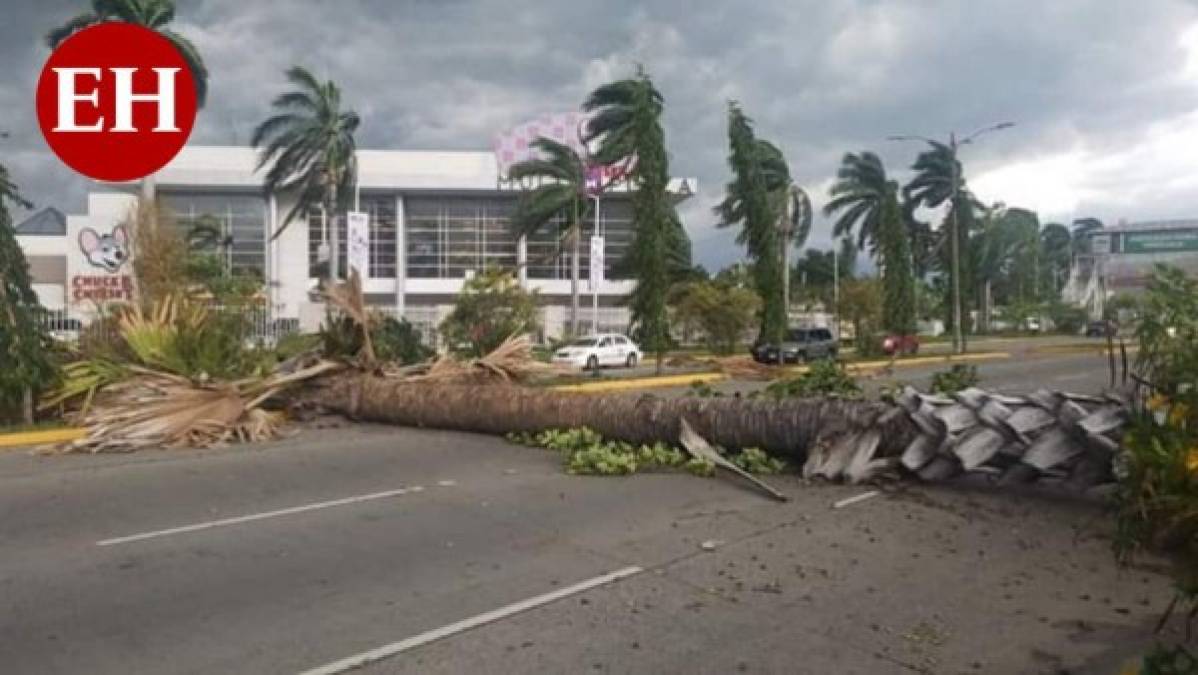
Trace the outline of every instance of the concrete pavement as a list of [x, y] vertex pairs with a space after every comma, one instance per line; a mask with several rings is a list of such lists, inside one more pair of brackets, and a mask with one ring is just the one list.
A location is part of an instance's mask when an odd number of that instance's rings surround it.
[[[219, 450], [61, 457], [0, 453], [0, 660], [4, 673], [175, 673], [302, 672], [633, 566], [645, 571], [420, 647], [368, 667], [371, 672], [814, 672], [1044, 672], [1114, 663], [1141, 642], [1168, 596], [1168, 579], [1148, 570], [1117, 571], [1096, 504], [1029, 495], [1017, 499], [969, 490], [910, 488], [834, 510], [829, 505], [863, 490], [845, 486], [808, 486], [792, 476], [774, 479], [794, 500], [779, 506], [732, 482], [672, 474], [587, 479], [564, 475], [554, 454], [468, 434], [360, 426], [308, 432], [282, 443]], [[98, 543], [147, 533], [159, 536], [103, 545]]]

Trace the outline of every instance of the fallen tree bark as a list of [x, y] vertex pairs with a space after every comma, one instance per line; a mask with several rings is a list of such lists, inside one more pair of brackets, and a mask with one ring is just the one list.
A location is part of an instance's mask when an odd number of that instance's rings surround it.
[[587, 426], [607, 438], [635, 443], [678, 442], [682, 418], [710, 443], [729, 448], [755, 447], [801, 464], [810, 450], [844, 435], [877, 428], [883, 438], [876, 454], [896, 457], [915, 436], [914, 426], [893, 408], [879, 403], [833, 399], [802, 399], [774, 401], [733, 398], [663, 398], [622, 394], [598, 395], [513, 386], [409, 383], [362, 374], [332, 379], [305, 400], [354, 419], [407, 426], [495, 434]]

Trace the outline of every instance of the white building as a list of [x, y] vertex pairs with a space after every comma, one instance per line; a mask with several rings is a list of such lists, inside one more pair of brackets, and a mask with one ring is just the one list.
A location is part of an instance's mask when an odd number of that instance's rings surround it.
[[[507, 221], [520, 193], [520, 186], [500, 180], [494, 156], [490, 152], [362, 151], [358, 152], [359, 182], [352, 209], [369, 213], [370, 261], [364, 287], [368, 303], [382, 311], [405, 316], [428, 335], [448, 312], [466, 279], [489, 265], [513, 271], [525, 287], [538, 291], [543, 302], [545, 334], [560, 335], [568, 319], [570, 298], [569, 259], [556, 228], [548, 227], [534, 236], [516, 239]], [[297, 216], [278, 237], [271, 241], [294, 202], [281, 195], [263, 196], [261, 173], [255, 173], [256, 151], [246, 147], [188, 147], [154, 177], [159, 201], [171, 209], [183, 229], [201, 222], [219, 227], [227, 242], [222, 250], [229, 268], [263, 276], [271, 319], [314, 331], [323, 316], [323, 307], [314, 303], [311, 295], [325, 269], [318, 256], [328, 231], [320, 212]], [[98, 303], [126, 299], [132, 282], [120, 224], [127, 220], [141, 191], [137, 184], [100, 184], [88, 196], [87, 213], [67, 216], [65, 229], [32, 224], [16, 234], [33, 268], [37, 292], [44, 305], [85, 321], [94, 315]], [[589, 282], [591, 219], [585, 225], [581, 259], [582, 325], [604, 331], [626, 330], [628, 312], [617, 303], [634, 285], [612, 269], [625, 255], [632, 236], [630, 190], [625, 186], [606, 193], [600, 202], [598, 230], [604, 238], [604, 276], [594, 289]], [[694, 179], [674, 179], [669, 188], [679, 201], [693, 194]], [[345, 218], [340, 218], [341, 269], [345, 271]], [[598, 314], [592, 312], [593, 293], [598, 295]]]
[[1106, 301], [1118, 294], [1137, 294], [1143, 292], [1157, 265], [1162, 264], [1179, 268], [1192, 278], [1198, 278], [1198, 219], [1122, 223], [1089, 232], [1089, 252], [1076, 255], [1061, 295], [1065, 300], [1086, 308], [1096, 320], [1103, 315]]

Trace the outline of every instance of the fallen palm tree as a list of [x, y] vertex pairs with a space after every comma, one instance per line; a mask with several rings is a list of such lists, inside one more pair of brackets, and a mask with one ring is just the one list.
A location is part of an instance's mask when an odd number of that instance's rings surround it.
[[494, 434], [587, 426], [607, 438], [635, 443], [678, 442], [683, 418], [710, 443], [729, 448], [757, 447], [789, 459], [804, 459], [808, 450], [850, 432], [876, 428], [884, 431], [888, 441], [880, 449], [897, 454], [913, 437], [914, 430], [907, 419], [883, 403], [818, 398], [777, 401], [730, 398], [663, 398], [622, 394], [597, 395], [517, 386], [479, 386], [412, 381], [361, 374], [346, 375], [322, 381], [306, 399], [328, 410], [359, 420], [410, 426]]

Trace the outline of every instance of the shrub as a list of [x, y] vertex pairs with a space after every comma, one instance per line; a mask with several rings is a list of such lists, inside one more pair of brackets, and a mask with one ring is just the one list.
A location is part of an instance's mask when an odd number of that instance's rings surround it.
[[477, 358], [488, 354], [513, 335], [533, 333], [539, 329], [539, 314], [536, 294], [524, 290], [512, 275], [491, 267], [466, 282], [452, 312], [441, 324], [440, 330], [451, 350], [465, 356]]
[[855, 399], [862, 397], [862, 389], [856, 381], [847, 371], [843, 364], [829, 359], [824, 359], [812, 363], [807, 371], [797, 377], [773, 382], [762, 392], [762, 396], [777, 400], [789, 398], [801, 398], [821, 396]]
[[0, 164], [0, 360], [4, 364], [0, 369], [0, 416], [7, 411], [20, 410], [24, 423], [32, 423], [32, 412], [28, 406], [39, 391], [52, 387], [58, 376], [57, 366], [50, 352], [50, 340], [41, 321], [43, 311], [32, 288], [32, 281], [26, 259], [16, 240], [5, 201], [12, 200], [19, 204], [26, 204], [9, 181], [6, 169]]
[[1170, 554], [1175, 560], [1179, 597], [1188, 603], [1198, 603], [1198, 282], [1187, 278], [1179, 269], [1158, 266], [1150, 281], [1144, 301], [1144, 313], [1136, 333], [1141, 346], [1136, 364], [1136, 376], [1151, 395], [1138, 398], [1124, 441], [1118, 469], [1116, 554], [1125, 563], [1141, 548]]
[[1059, 302], [1048, 305], [1047, 314], [1054, 324], [1056, 332], [1067, 334], [1079, 334], [1088, 322], [1089, 316], [1085, 309]]
[[954, 364], [947, 370], [934, 373], [931, 382], [931, 389], [934, 393], [951, 394], [978, 385], [981, 379], [975, 366], [968, 364]]
[[676, 292], [672, 303], [675, 321], [686, 327], [697, 325], [702, 329], [707, 347], [717, 354], [729, 354], [735, 351], [746, 331], [752, 324], [761, 305], [760, 297], [752, 290], [709, 281], [697, 281], [682, 285]]
[[[627, 475], [642, 470], [666, 469], [671, 468], [684, 470], [699, 476], [710, 476], [715, 474], [715, 464], [704, 458], [691, 457], [683, 450], [661, 442], [637, 446], [627, 442], [606, 440], [599, 433], [585, 427], [570, 429], [552, 429], [537, 433], [521, 432], [507, 435], [508, 441], [561, 452], [567, 473], [587, 475]], [[729, 459], [747, 472], [768, 474], [777, 473], [785, 469], [785, 463], [756, 448], [748, 448]]]

